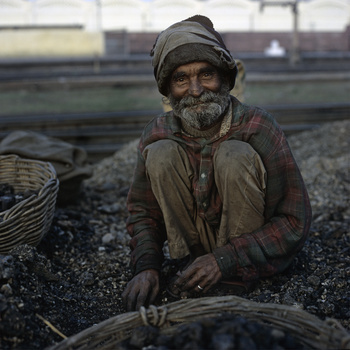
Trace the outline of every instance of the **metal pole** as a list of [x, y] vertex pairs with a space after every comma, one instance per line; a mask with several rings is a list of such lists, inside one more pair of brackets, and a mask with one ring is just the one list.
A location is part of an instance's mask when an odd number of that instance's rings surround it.
[[[99, 32], [101, 36], [103, 31], [102, 26], [102, 19], [101, 4], [101, 0], [95, 0], [96, 2], [96, 26], [97, 32]], [[99, 58], [96, 54], [95, 56], [94, 63], [93, 62], [93, 67], [95, 74], [101, 73], [100, 72], [101, 67]]]
[[98, 31], [102, 31], [102, 13], [101, 4], [101, 0], [96, 0], [96, 21], [97, 29]]
[[290, 63], [293, 67], [294, 66], [300, 62], [299, 42], [298, 29], [298, 1], [300, 0], [289, 1], [283, 2], [285, 1], [269, 1], [261, 0], [260, 3], [260, 11], [262, 11], [265, 6], [291, 6], [293, 14], [293, 31], [292, 44], [290, 56]]
[[293, 66], [297, 65], [300, 61], [299, 43], [298, 28], [298, 2], [299, 1], [295, 0], [294, 4], [292, 4], [293, 16], [293, 37], [292, 48], [291, 61], [291, 65]]

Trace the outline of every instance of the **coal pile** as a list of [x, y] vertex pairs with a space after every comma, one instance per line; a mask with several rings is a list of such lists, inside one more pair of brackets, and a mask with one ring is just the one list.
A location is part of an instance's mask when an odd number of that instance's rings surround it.
[[116, 346], [116, 350], [134, 350], [147, 348], [147, 350], [176, 350], [180, 349], [197, 350], [204, 350], [211, 349], [216, 350], [235, 349], [239, 350], [274, 349], [305, 349], [304, 345], [292, 336], [286, 334], [282, 331], [248, 320], [243, 317], [238, 317], [228, 314], [223, 314], [222, 316], [213, 318], [205, 318], [200, 321], [182, 325], [177, 328], [175, 332], [170, 335], [162, 334], [159, 329], [151, 326], [140, 327], [135, 329], [130, 339], [124, 341]]
[[[12, 250], [9, 254], [0, 256], [0, 349], [44, 349], [97, 323], [125, 312], [122, 305], [121, 294], [130, 278], [128, 238], [125, 228], [127, 213], [125, 206], [127, 194], [136, 158], [136, 139], [111, 157], [105, 159], [95, 166], [92, 178], [84, 181], [80, 198], [74, 204], [57, 208], [51, 229], [38, 247], [23, 245]], [[350, 274], [350, 207], [349, 203], [350, 183], [349, 175], [350, 121], [328, 123], [318, 129], [290, 136], [289, 141], [306, 183], [313, 209], [313, 221], [309, 238], [303, 249], [287, 270], [278, 276], [260, 281], [255, 290], [240, 296], [253, 301], [287, 305], [302, 309], [324, 320], [328, 318], [336, 319], [346, 329], [350, 330], [350, 290], [349, 286]], [[162, 273], [162, 289], [156, 304], [161, 305], [174, 301], [164, 288], [170, 276], [177, 268], [169, 258], [164, 265]], [[255, 327], [240, 319], [232, 320], [232, 324], [239, 323], [238, 327]], [[221, 337], [230, 344], [239, 338], [229, 334]], [[277, 348], [287, 348], [294, 340], [288, 339], [279, 344]], [[225, 291], [213, 289], [208, 296], [224, 295]], [[196, 326], [189, 325], [190, 329], [205, 329], [206, 325], [199, 322]], [[228, 327], [231, 322], [227, 317], [221, 321]], [[226, 333], [217, 329], [218, 334]], [[210, 341], [214, 341], [214, 333]]]

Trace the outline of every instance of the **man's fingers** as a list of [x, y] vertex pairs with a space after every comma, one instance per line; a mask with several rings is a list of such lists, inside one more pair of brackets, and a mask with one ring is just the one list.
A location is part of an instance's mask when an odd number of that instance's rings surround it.
[[153, 286], [147, 283], [142, 287], [138, 285], [126, 290], [123, 294], [125, 307], [128, 312], [130, 311], [139, 310], [141, 306], [147, 306], [154, 301], [159, 291], [159, 288]]
[[129, 306], [128, 303], [129, 305], [129, 299], [130, 287], [128, 284], [127, 286], [123, 293], [122, 294], [123, 305], [126, 310], [128, 310]]
[[144, 293], [140, 293], [138, 299], [137, 310], [143, 305], [147, 307], [154, 302], [159, 292], [159, 287], [158, 283], [154, 283], [154, 281], [148, 281], [148, 283], [146, 283], [144, 290], [143, 288]]
[[178, 286], [182, 286], [186, 284], [187, 282], [196, 271], [197, 269], [191, 265], [185, 270], [181, 274], [177, 279], [175, 283]]
[[200, 283], [204, 284], [205, 286], [203, 277], [199, 274], [191, 274], [189, 278], [186, 279], [186, 275], [182, 280], [178, 281], [176, 281], [176, 285], [180, 290], [184, 291], [189, 290], [200, 289], [198, 286], [199, 285], [202, 287]]
[[147, 294], [143, 293], [140, 293], [137, 298], [137, 300], [135, 310], [137, 311], [142, 307], [140, 306], [145, 306], [147, 307], [148, 292]]
[[176, 286], [180, 287], [180, 289], [185, 290], [193, 289], [197, 288], [198, 284], [202, 283], [207, 281], [207, 276], [206, 272], [200, 264], [196, 264], [196, 262], [195, 262], [187, 268], [175, 282]]
[[138, 298], [139, 293], [138, 290], [135, 294], [135, 291], [130, 291], [132, 292], [129, 292], [126, 298], [126, 309], [129, 313], [129, 311], [134, 311], [135, 309], [136, 302]]
[[155, 270], [149, 269], [142, 272], [133, 277], [133, 278], [128, 284], [125, 290], [122, 295], [123, 299], [124, 305], [127, 311], [139, 310], [140, 307], [144, 305], [146, 306], [148, 302], [153, 302], [157, 295], [159, 291], [159, 273]]
[[125, 309], [129, 312], [129, 311], [133, 311], [140, 308], [139, 304], [144, 300], [144, 297], [138, 286], [131, 282], [131, 284], [130, 282], [122, 295]]
[[152, 288], [151, 291], [149, 301], [149, 305], [151, 305], [155, 300], [159, 292], [159, 287], [154, 287], [156, 288]]
[[193, 291], [203, 293], [207, 291], [217, 283], [221, 278], [221, 274], [217, 264], [213, 255], [212, 254], [208, 254], [197, 258], [185, 271], [184, 270], [175, 283], [176, 287], [177, 287], [182, 291]]

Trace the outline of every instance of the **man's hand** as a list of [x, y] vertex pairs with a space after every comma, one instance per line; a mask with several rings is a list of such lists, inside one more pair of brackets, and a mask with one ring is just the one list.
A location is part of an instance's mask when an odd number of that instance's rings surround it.
[[182, 272], [180, 276], [175, 283], [175, 287], [179, 289], [183, 293], [192, 291], [199, 292], [205, 292], [207, 291], [216, 284], [222, 279], [222, 274], [214, 256], [212, 253], [208, 253], [195, 259], [193, 263], [184, 271]]
[[149, 269], [141, 272], [135, 276], [133, 278], [128, 284], [122, 295], [124, 303], [125, 309], [128, 311], [140, 310], [138, 309], [142, 306], [147, 306], [153, 303], [159, 291], [159, 272], [153, 269]]

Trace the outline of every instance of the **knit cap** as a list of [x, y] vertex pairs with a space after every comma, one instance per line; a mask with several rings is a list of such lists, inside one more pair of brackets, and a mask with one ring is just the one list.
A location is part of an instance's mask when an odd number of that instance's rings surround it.
[[168, 93], [168, 85], [170, 76], [178, 66], [198, 61], [207, 61], [215, 67], [224, 75], [228, 78], [230, 90], [234, 87], [237, 73], [237, 66], [229, 51], [226, 47], [220, 34], [216, 32], [210, 19], [204, 16], [196, 15], [185, 20], [174, 24], [159, 34], [151, 52], [152, 60], [152, 64], [154, 68], [154, 75], [157, 82], [160, 93], [167, 97]]

